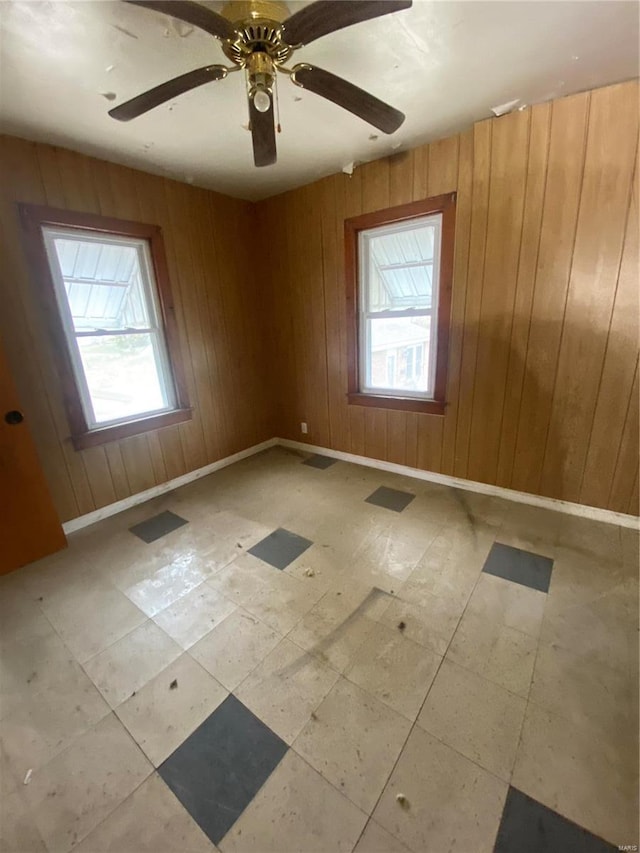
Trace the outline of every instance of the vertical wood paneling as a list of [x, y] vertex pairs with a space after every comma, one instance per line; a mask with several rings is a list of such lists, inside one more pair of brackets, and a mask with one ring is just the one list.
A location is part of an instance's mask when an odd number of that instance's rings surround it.
[[608, 505], [612, 510], [622, 512], [631, 512], [628, 506], [633, 505], [637, 488], [638, 462], [638, 449], [640, 445], [639, 404], [640, 388], [638, 370], [637, 363], [627, 412], [614, 475], [609, 496]]
[[613, 477], [627, 413], [629, 406], [637, 406], [639, 400], [631, 395], [636, 367], [628, 354], [638, 347], [640, 314], [639, 271], [640, 267], [638, 201], [638, 169], [635, 174], [622, 258], [606, 352], [591, 434], [589, 438], [587, 459], [584, 468], [580, 501], [587, 504], [605, 505], [608, 497], [608, 487]]
[[[363, 213], [363, 197], [362, 193], [363, 173], [362, 169], [357, 169], [351, 176], [337, 175], [342, 187], [344, 204], [343, 205], [344, 218], [354, 217]], [[365, 455], [365, 433], [364, 408], [357, 406], [348, 406], [350, 452], [359, 455]], [[340, 236], [340, 245], [344, 248], [344, 222], [337, 222]], [[342, 390], [345, 395], [347, 390], [346, 384]], [[345, 306], [344, 321], [346, 323], [346, 304]]]
[[501, 423], [509, 361], [518, 266], [520, 254], [529, 140], [530, 111], [512, 113], [494, 122], [491, 155], [489, 200], [483, 283], [479, 322], [479, 333], [473, 393], [473, 404], [467, 476], [476, 481], [495, 482], [501, 436]]
[[[258, 292], [259, 283], [249, 272], [246, 247], [251, 246], [253, 205], [60, 149], [8, 137], [1, 137], [0, 215], [2, 265], [0, 275], [0, 330], [58, 512], [65, 521], [211, 462], [225, 454], [273, 436], [265, 410], [270, 403], [262, 389], [262, 355], [263, 311], [255, 310], [263, 298]], [[25, 260], [16, 205], [18, 200], [159, 224], [163, 231], [194, 417], [193, 422], [79, 452], [72, 449], [57, 375], [54, 370], [36, 283], [31, 280]], [[214, 253], [222, 242], [226, 255], [216, 261]], [[221, 415], [233, 412], [228, 424]], [[214, 225], [210, 211], [217, 213]]]
[[471, 214], [469, 256], [464, 287], [466, 291], [465, 309], [463, 325], [464, 331], [458, 402], [458, 410], [453, 473], [457, 476], [465, 477], [468, 469], [468, 458], [479, 333], [479, 322], [484, 269], [490, 178], [492, 122], [486, 121], [474, 126], [474, 145], [473, 178], [471, 192]]
[[517, 437], [518, 419], [525, 375], [525, 367], [531, 323], [533, 297], [540, 242], [540, 234], [544, 202], [548, 159], [551, 105], [547, 103], [532, 107], [523, 221], [509, 353], [509, 363], [501, 421], [498, 466], [496, 481], [499, 486], [510, 486]]
[[[174, 477], [275, 434], [300, 440], [300, 420], [308, 421], [310, 443], [625, 512], [638, 512], [638, 193], [630, 191], [637, 155], [637, 81], [566, 98], [498, 119], [481, 122], [463, 134], [376, 161], [254, 205], [50, 147], [3, 137], [0, 212], [3, 244], [1, 329], [57, 507], [64, 520]], [[18, 199], [158, 223], [163, 229], [194, 416], [192, 422], [79, 453], [73, 452], [35, 288], [27, 273], [15, 208]], [[447, 404], [445, 417], [369, 409], [346, 403], [346, 323], [342, 227], [346, 217], [451, 191], [458, 194]]]
[[637, 144], [638, 124], [637, 96], [628, 86], [618, 85], [592, 93], [583, 182], [567, 304], [563, 326], [558, 370], [540, 487], [545, 494], [574, 501], [578, 500], [592, 423], [598, 396], [625, 231]]
[[[628, 512], [637, 501], [638, 435], [638, 318], [637, 197], [629, 208], [632, 162], [637, 144], [637, 81], [581, 94], [480, 123], [463, 134], [356, 168], [353, 176], [335, 175], [335, 200], [323, 182], [278, 197], [278, 215], [262, 217], [271, 245], [288, 254], [285, 264], [298, 264], [300, 231], [295, 227], [303, 197], [321, 208], [322, 231], [336, 236], [322, 242], [322, 258], [306, 254], [307, 267], [296, 266], [296, 303], [283, 298], [274, 316], [290, 313], [292, 327], [303, 320], [299, 305], [317, 289], [314, 264], [322, 265], [326, 307], [327, 395], [331, 421], [330, 447], [467, 478]], [[457, 191], [456, 238], [446, 415], [442, 417], [360, 407], [346, 402], [344, 285], [341, 272], [344, 217], [450, 191]], [[308, 371], [305, 363], [312, 344], [297, 335], [295, 350], [281, 338], [274, 359], [297, 377], [288, 396], [324, 393], [319, 374]], [[276, 433], [297, 439], [296, 429], [281, 418], [276, 421]], [[264, 211], [274, 210], [273, 199], [257, 206]], [[274, 302], [281, 282], [272, 279]]]
[[459, 163], [457, 181], [457, 193], [454, 271], [454, 276], [452, 297], [447, 388], [447, 406], [444, 417], [441, 462], [441, 472], [451, 475], [454, 470], [455, 451], [464, 330], [464, 324], [470, 241], [474, 153], [474, 131], [470, 130], [460, 135], [459, 152]]
[[557, 364], [575, 236], [584, 162], [584, 153], [589, 103], [589, 94], [582, 94], [554, 102], [552, 112], [546, 186], [531, 319], [511, 486], [519, 490], [539, 493], [544, 450], [550, 419]]
[[[390, 206], [390, 159], [384, 159], [365, 164], [362, 168], [362, 212], [366, 213], [384, 209]], [[385, 459], [387, 451], [387, 410], [366, 407], [364, 411], [365, 443], [364, 454], [377, 459]]]

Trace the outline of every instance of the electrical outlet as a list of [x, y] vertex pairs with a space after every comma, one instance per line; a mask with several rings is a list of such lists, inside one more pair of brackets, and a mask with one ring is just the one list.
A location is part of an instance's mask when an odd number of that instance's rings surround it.
[[306, 422], [301, 422], [300, 426], [301, 428], [301, 433], [303, 434], [307, 434], [308, 432], [308, 427]]

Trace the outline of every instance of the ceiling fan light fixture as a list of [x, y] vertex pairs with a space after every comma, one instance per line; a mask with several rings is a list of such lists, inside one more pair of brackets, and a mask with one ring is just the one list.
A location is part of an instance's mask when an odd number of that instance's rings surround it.
[[257, 112], [264, 113], [268, 112], [271, 106], [271, 99], [268, 93], [265, 89], [259, 88], [253, 94], [253, 102]]

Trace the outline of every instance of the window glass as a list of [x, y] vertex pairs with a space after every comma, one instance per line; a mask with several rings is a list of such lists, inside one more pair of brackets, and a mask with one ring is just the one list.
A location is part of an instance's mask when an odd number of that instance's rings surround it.
[[90, 428], [127, 421], [141, 416], [169, 411], [176, 406], [176, 398], [159, 311], [156, 285], [147, 242], [142, 239], [126, 238], [69, 228], [45, 227], [43, 232], [58, 303], [86, 419]]
[[437, 322], [432, 321], [437, 314], [442, 214], [435, 214], [359, 232], [360, 305], [359, 310], [361, 391], [400, 396], [432, 398], [434, 393]]

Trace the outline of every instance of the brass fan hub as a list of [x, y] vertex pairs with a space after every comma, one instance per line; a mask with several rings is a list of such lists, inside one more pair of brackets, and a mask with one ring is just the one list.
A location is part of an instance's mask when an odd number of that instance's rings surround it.
[[280, 64], [286, 61], [291, 53], [291, 48], [283, 41], [281, 24], [289, 14], [286, 4], [277, 0], [233, 0], [223, 7], [222, 13], [234, 26], [237, 36], [232, 40], [228, 40], [222, 43], [223, 51], [230, 60], [241, 67], [246, 65], [250, 56], [257, 51], [267, 54], [274, 63]]

